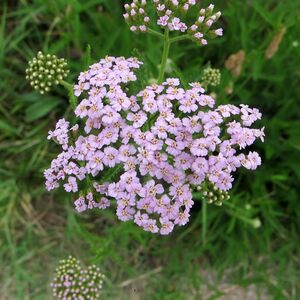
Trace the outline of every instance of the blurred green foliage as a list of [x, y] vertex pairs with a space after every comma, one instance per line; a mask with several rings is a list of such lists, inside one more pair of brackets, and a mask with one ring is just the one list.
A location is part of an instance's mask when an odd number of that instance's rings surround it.
[[[65, 91], [58, 87], [53, 93], [43, 96], [32, 91], [25, 79], [26, 63], [40, 50], [66, 58], [71, 68], [70, 82], [74, 81], [80, 71], [88, 65], [86, 50], [88, 44], [91, 48], [91, 57], [95, 61], [106, 55], [127, 56], [138, 53], [148, 63], [151, 76], [156, 77], [161, 50], [160, 41], [151, 36], [137, 36], [130, 33], [122, 18], [122, 1], [116, 0], [14, 0], [5, 0], [0, 3], [0, 195], [0, 299], [51, 299], [49, 283], [57, 262], [70, 254], [84, 261], [99, 264], [107, 276], [103, 299], [200, 299], [219, 299], [225, 293], [219, 284], [226, 283], [244, 288], [254, 283], [258, 299], [267, 293], [271, 299], [299, 299], [300, 206], [299, 202], [300, 158], [300, 6], [298, 1], [292, 0], [213, 1], [223, 13], [221, 21], [226, 36], [201, 49], [189, 42], [183, 42], [171, 48], [171, 57], [177, 67], [174, 75], [184, 78], [185, 82], [199, 80], [206, 65], [221, 69], [222, 75], [221, 85], [213, 91], [217, 94], [219, 103], [248, 104], [259, 108], [265, 115], [260, 125], [266, 126], [266, 141], [253, 146], [263, 155], [263, 166], [256, 172], [240, 172], [230, 201], [222, 208], [208, 206], [206, 219], [202, 218], [200, 202], [195, 205], [191, 222], [168, 237], [154, 236], [141, 231], [132, 224], [117, 221], [113, 211], [95, 212], [79, 216], [73, 212], [71, 199], [62, 191], [50, 194], [45, 191], [42, 173], [58, 150], [46, 140], [48, 130], [52, 129], [57, 119], [63, 116], [72, 117]], [[245, 57], [240, 76], [234, 78], [224, 66], [228, 57], [242, 49]], [[265, 51], [283, 27], [286, 31], [278, 50], [270, 59], [266, 58]], [[205, 243], [201, 237], [201, 229], [204, 225], [207, 229]]]

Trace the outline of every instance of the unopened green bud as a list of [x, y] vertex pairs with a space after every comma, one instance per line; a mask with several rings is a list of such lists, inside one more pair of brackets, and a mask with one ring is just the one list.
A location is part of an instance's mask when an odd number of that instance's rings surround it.
[[157, 79], [153, 78], [150, 78], [148, 81], [148, 82], [150, 85], [155, 84], [157, 84]]
[[260, 226], [261, 228], [261, 222], [259, 218], [256, 218], [252, 220], [252, 224], [255, 229], [259, 228]]
[[208, 202], [209, 204], [213, 203], [218, 206], [222, 206], [223, 202], [229, 199], [230, 197], [228, 193], [229, 192], [223, 191], [221, 190], [212, 183], [207, 180], [200, 186], [197, 186], [196, 189], [197, 190], [201, 192], [204, 200]]
[[28, 68], [26, 70], [26, 74], [27, 74], [26, 78], [34, 88], [42, 94], [49, 92], [54, 85], [58, 85], [68, 74], [69, 72], [66, 60], [61, 58], [61, 60], [54, 55], [46, 54], [46, 55], [41, 52], [38, 52], [37, 57], [33, 58], [28, 64]]
[[220, 84], [221, 78], [221, 73], [219, 69], [214, 69], [210, 67], [207, 67], [203, 72], [202, 80], [205, 85], [217, 86]]

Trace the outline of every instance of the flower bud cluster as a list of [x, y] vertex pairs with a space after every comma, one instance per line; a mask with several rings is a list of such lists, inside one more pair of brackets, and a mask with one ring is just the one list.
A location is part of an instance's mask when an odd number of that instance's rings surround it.
[[54, 133], [55, 140], [62, 145], [63, 151], [53, 160], [49, 169], [45, 171], [46, 185], [49, 190], [56, 188], [62, 183], [67, 192], [80, 193], [74, 205], [79, 212], [94, 208], [106, 209], [112, 201], [116, 203], [116, 214], [121, 221], [132, 220], [143, 229], [154, 233], [167, 234], [173, 230], [174, 225], [184, 225], [189, 221], [190, 210], [193, 205], [192, 190], [207, 180], [219, 190], [226, 191], [230, 189], [234, 180], [233, 173], [240, 167], [254, 169], [262, 163], [257, 152], [241, 153], [246, 147], [252, 145], [257, 138], [263, 140], [264, 134], [263, 129], [254, 129], [250, 128], [255, 121], [261, 118], [261, 114], [257, 109], [246, 106], [222, 105], [215, 108], [215, 100], [207, 95], [199, 83], [191, 83], [188, 89], [182, 89], [179, 78], [169, 78], [161, 84], [150, 85], [135, 94], [130, 94], [130, 82], [138, 80], [133, 71], [141, 66], [141, 62], [134, 58], [106, 57], [90, 67], [89, 70], [80, 74], [78, 83], [75, 87], [75, 95], [83, 97], [75, 111], [76, 116], [82, 119], [85, 126], [74, 140], [65, 138], [70, 126], [61, 120]]
[[38, 52], [37, 57], [33, 58], [29, 63], [29, 65], [26, 71], [26, 78], [30, 83], [33, 88], [37, 90], [42, 94], [49, 92], [54, 85], [58, 85], [60, 82], [62, 80], [68, 75], [69, 71], [67, 67], [67, 63], [65, 59], [61, 58], [61, 60], [54, 55], [46, 54], [41, 53], [43, 52]]
[[213, 86], [217, 86], [220, 84], [221, 78], [221, 73], [219, 69], [214, 69], [210, 67], [208, 67], [204, 69], [202, 79], [203, 84], [207, 86], [209, 85]]
[[130, 30], [134, 32], [146, 32], [150, 21], [150, 17], [148, 15], [146, 11], [146, 4], [147, 6], [146, 0], [139, 1], [135, 0], [129, 5], [130, 4], [125, 4], [124, 8], [125, 8], [126, 13], [123, 15], [127, 23], [130, 24]]
[[218, 206], [222, 206], [223, 202], [230, 199], [230, 196], [228, 192], [227, 191], [223, 191], [217, 188], [215, 185], [208, 181], [205, 181], [202, 185], [197, 187], [196, 189], [202, 193], [203, 199], [207, 201], [209, 204], [213, 204], [212, 203]]
[[66, 260], [60, 261], [60, 265], [56, 270], [56, 275], [51, 285], [53, 291], [53, 295], [55, 298], [65, 300], [65, 299], [92, 300], [98, 300], [100, 296], [100, 291], [102, 288], [104, 275], [100, 273], [100, 268], [94, 265], [90, 266], [86, 269], [82, 269], [78, 260], [71, 256]]
[[[153, 0], [157, 16], [154, 22], [163, 29], [180, 32], [188, 34], [190, 38], [202, 45], [206, 45], [208, 42], [208, 38], [213, 38], [223, 35], [223, 30], [220, 28], [216, 29], [212, 29], [212, 25], [217, 22], [221, 15], [221, 12], [213, 13], [214, 5], [210, 4], [206, 9], [202, 8], [199, 8], [196, 0], [185, 0], [181, 1], [175, 0]], [[129, 25], [132, 32], [146, 32], [154, 24], [151, 24], [148, 9], [150, 12], [151, 6], [146, 0], [137, 1], [139, 0], [134, 0], [130, 5], [126, 3], [125, 8], [126, 13], [124, 15], [125, 20]], [[197, 17], [191, 24], [189, 14], [196, 10], [197, 12]]]

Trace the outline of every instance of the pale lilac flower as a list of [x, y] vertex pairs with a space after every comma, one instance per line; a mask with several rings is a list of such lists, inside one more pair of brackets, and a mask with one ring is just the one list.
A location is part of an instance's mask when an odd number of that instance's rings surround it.
[[120, 183], [120, 187], [130, 193], [132, 192], [136, 192], [136, 191], [141, 189], [141, 184], [136, 172], [134, 171], [131, 171], [124, 173], [121, 175], [119, 183]]
[[196, 111], [198, 109], [198, 105], [196, 105], [196, 100], [191, 98], [188, 96], [179, 101], [180, 103], [179, 110], [180, 110], [185, 113], [190, 113]]
[[205, 175], [208, 171], [208, 163], [206, 159], [202, 157], [199, 157], [193, 162], [191, 167], [194, 172], [199, 175]]
[[246, 168], [252, 170], [256, 170], [254, 169], [258, 168], [256, 167], [261, 165], [261, 159], [258, 153], [256, 152], [249, 152], [249, 153], [246, 157], [243, 155], [241, 155], [240, 161], [241, 159], [241, 164]]
[[191, 168], [192, 160], [192, 156], [189, 154], [185, 152], [180, 153], [175, 159], [175, 161], [174, 165], [177, 169], [181, 169], [186, 170]]
[[99, 202], [98, 207], [98, 208], [103, 209], [105, 209], [109, 207], [110, 206], [110, 202], [107, 198], [103, 197], [102, 197]]
[[110, 146], [104, 149], [104, 155], [102, 160], [105, 165], [110, 167], [114, 167], [119, 161], [118, 156], [118, 150]]
[[142, 127], [144, 123], [145, 123], [147, 119], [147, 115], [142, 111], [140, 111], [136, 113], [129, 113], [127, 117], [128, 120], [133, 122], [133, 126], [134, 128], [138, 128]]
[[61, 145], [64, 150], [67, 149], [68, 145], [68, 141], [69, 124], [71, 124], [64, 119], [60, 119], [57, 123], [54, 131], [49, 131], [48, 135], [48, 139], [53, 139], [55, 140]]
[[199, 98], [199, 104], [202, 106], [210, 106], [208, 107], [213, 108], [215, 104], [215, 100], [210, 96], [206, 95], [201, 95]]
[[136, 149], [133, 145], [122, 145], [119, 149], [119, 153], [118, 157], [120, 161], [125, 162], [129, 160], [131, 156], [135, 154], [137, 150]]
[[191, 31], [195, 32], [198, 28], [199, 27], [195, 24], [193, 24], [190, 28]]
[[222, 172], [219, 177], [217, 183], [216, 181], [216, 185], [220, 190], [225, 191], [226, 191], [232, 188], [232, 183], [234, 179], [233, 178], [230, 174], [223, 172]]
[[144, 111], [149, 112], [153, 114], [153, 113], [157, 112], [158, 109], [157, 104], [157, 100], [156, 102], [154, 98], [148, 98], [143, 100], [143, 105]]
[[265, 134], [264, 131], [265, 127], [264, 127], [260, 129], [255, 129], [254, 132], [255, 137], [260, 138], [263, 143], [264, 141]]
[[158, 194], [162, 194], [164, 191], [163, 186], [160, 184], [155, 184], [155, 181], [153, 180], [151, 180], [147, 182], [140, 193], [141, 196], [144, 197], [154, 197]]
[[206, 25], [208, 28], [212, 26], [213, 22], [213, 20], [212, 19], [208, 19], [206, 22]]
[[[150, 232], [164, 234], [170, 233], [176, 225], [187, 224], [193, 203], [192, 198], [192, 189], [204, 182], [210, 182], [215, 188], [225, 191], [230, 189], [234, 180], [233, 173], [242, 166], [253, 171], [261, 164], [261, 159], [255, 151], [244, 155], [242, 150], [258, 139], [264, 140], [264, 128], [258, 129], [250, 128], [255, 121], [261, 119], [261, 114], [257, 109], [242, 105], [238, 107], [230, 104], [215, 107], [215, 100], [206, 94], [200, 83], [195, 82], [190, 84], [191, 88], [186, 90], [182, 88], [178, 78], [169, 78], [161, 84], [148, 86], [134, 95], [129, 95], [126, 85], [137, 79], [133, 71], [142, 64], [135, 59], [106, 57], [79, 76], [78, 88], [82, 95], [83, 100], [77, 106], [75, 114], [82, 119], [84, 130], [80, 131], [78, 124], [72, 126], [64, 118], [58, 122], [54, 131], [49, 133], [49, 137], [62, 145], [61, 153], [53, 160], [49, 169], [44, 172], [47, 190], [51, 190], [63, 185], [66, 191], [79, 194], [74, 204], [78, 213], [88, 209], [104, 209], [110, 206], [111, 201], [116, 203], [116, 214], [121, 221], [133, 220], [137, 225]], [[138, 5], [130, 9], [140, 13]], [[172, 12], [165, 12], [173, 20]], [[180, 21], [175, 19], [174, 24], [179, 26]], [[79, 190], [82, 186], [88, 189]]]
[[151, 131], [155, 136], [156, 134], [158, 138], [163, 139], [167, 138], [168, 134], [168, 126], [167, 122], [162, 119], [158, 119], [152, 128]]
[[158, 226], [156, 224], [156, 220], [152, 219], [149, 219], [144, 225], [143, 223], [143, 228], [147, 231], [149, 231], [153, 233], [157, 233], [159, 230]]
[[143, 227], [145, 223], [146, 224], [149, 219], [149, 218], [148, 214], [143, 214], [139, 211], [135, 214], [134, 219], [134, 221], [137, 225]]
[[116, 112], [113, 108], [109, 106], [105, 106], [103, 110], [102, 111], [102, 121], [106, 124], [112, 124], [116, 122], [120, 119], [120, 117], [119, 113]]
[[208, 153], [207, 147], [208, 149], [207, 140], [204, 138], [200, 138], [195, 140], [194, 141], [192, 145], [190, 150], [193, 155], [198, 156], [206, 156]]
[[159, 220], [161, 224], [160, 234], [163, 235], [167, 235], [172, 232], [174, 227], [174, 223], [169, 220], [168, 218], [164, 217], [165, 218], [160, 218], [160, 220]]
[[220, 28], [216, 30], [215, 29], [215, 34], [218, 36], [223, 36], [223, 30], [224, 29]]
[[178, 216], [177, 217], [174, 221], [174, 224], [177, 224], [181, 226], [187, 225], [186, 224], [189, 220], [190, 215], [188, 211], [186, 210], [183, 212], [179, 212]]
[[169, 16], [165, 15], [165, 16], [160, 17], [157, 22], [158, 25], [165, 27], [168, 25]]
[[78, 191], [78, 187], [77, 182], [75, 177], [71, 176], [69, 177], [68, 178], [68, 182], [65, 184], [64, 185], [65, 190], [68, 192], [76, 192]]
[[128, 207], [118, 206], [116, 214], [117, 214], [118, 218], [122, 221], [126, 221], [133, 220], [135, 211], [135, 209], [131, 207]]
[[167, 78], [165, 82], [164, 84], [163, 82], [163, 85], [170, 86], [179, 86], [180, 84], [180, 80], [177, 78]]
[[201, 40], [202, 39], [204, 35], [200, 32], [196, 32], [194, 35], [195, 38], [199, 40]]
[[87, 208], [90, 209], [98, 208], [99, 206], [100, 205], [96, 202], [95, 202], [93, 194], [90, 191], [86, 196], [87, 204]]
[[165, 5], [161, 4], [158, 4], [157, 9], [159, 11], [164, 11], [165, 9]]
[[75, 209], [80, 213], [86, 210], [87, 210], [87, 206], [85, 202], [85, 198], [81, 196], [82, 197], [80, 197], [74, 202], [75, 206]]
[[181, 141], [170, 139], [169, 138], [165, 140], [165, 144], [168, 145], [166, 149], [166, 152], [174, 156], [181, 154], [181, 151], [185, 148], [185, 144]]
[[186, 199], [185, 198], [190, 192], [190, 188], [188, 184], [181, 186], [182, 185], [176, 186], [172, 185], [170, 188], [170, 195], [174, 197], [172, 198], [176, 198], [180, 200]]

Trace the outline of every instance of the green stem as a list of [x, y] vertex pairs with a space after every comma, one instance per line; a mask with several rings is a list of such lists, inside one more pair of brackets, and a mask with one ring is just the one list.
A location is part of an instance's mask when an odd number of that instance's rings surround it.
[[170, 45], [169, 32], [169, 28], [165, 29], [164, 40], [164, 45], [162, 59], [161, 63], [159, 76], [158, 79], [158, 83], [160, 84], [163, 82], [164, 78], [165, 71], [168, 57], [169, 53]]
[[207, 204], [206, 199], [202, 199], [202, 242], [204, 245], [206, 241], [207, 229]]
[[114, 168], [111, 169], [101, 178], [103, 183], [110, 179], [114, 178], [116, 176], [120, 175], [122, 170], [123, 170], [123, 165], [121, 164], [116, 165]]
[[73, 85], [69, 83], [64, 80], [60, 80], [60, 83], [69, 91], [71, 91], [72, 90], [73, 92]]
[[74, 86], [71, 84], [63, 80], [60, 81], [61, 85], [63, 85], [68, 92], [69, 100], [69, 102], [73, 110], [75, 110], [78, 104], [78, 101], [74, 94]]
[[158, 37], [162, 39], [164, 39], [164, 35], [161, 33], [152, 29], [148, 28], [147, 31], [149, 33]]
[[191, 36], [187, 34], [185, 35], [183, 35], [175, 37], [169, 40], [169, 42], [170, 44], [176, 42], [188, 39], [191, 39]]
[[233, 204], [229, 202], [225, 201], [223, 204], [231, 209], [232, 210], [227, 211], [231, 216], [235, 217], [240, 220], [247, 224], [251, 225], [251, 226], [255, 227], [257, 226], [257, 222], [260, 222], [258, 218], [252, 218], [244, 213], [244, 210], [237, 207]]

